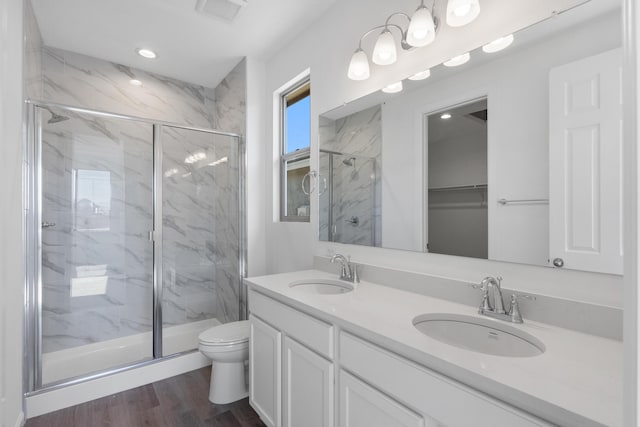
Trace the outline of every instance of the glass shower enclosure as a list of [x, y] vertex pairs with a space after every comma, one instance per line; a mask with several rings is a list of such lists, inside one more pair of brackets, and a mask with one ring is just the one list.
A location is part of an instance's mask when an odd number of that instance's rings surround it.
[[244, 269], [243, 179], [244, 151], [241, 138], [236, 134], [183, 126], [54, 104], [32, 103], [29, 107], [29, 135], [26, 153], [29, 186], [25, 194], [27, 253], [27, 288], [26, 341], [28, 360], [27, 385], [30, 392], [102, 375], [197, 349], [199, 333], [211, 326], [237, 320], [244, 315], [240, 302]]
[[380, 233], [378, 224], [380, 213], [376, 211], [376, 163], [374, 158], [348, 153], [344, 153], [321, 149], [319, 153], [319, 239], [325, 241], [372, 246], [376, 246], [376, 235]]

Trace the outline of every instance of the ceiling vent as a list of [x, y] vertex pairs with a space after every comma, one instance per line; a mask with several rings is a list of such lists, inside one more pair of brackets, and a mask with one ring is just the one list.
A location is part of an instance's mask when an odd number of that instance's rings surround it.
[[236, 17], [242, 8], [248, 4], [247, 0], [198, 0], [196, 7], [197, 11], [203, 14], [229, 22], [232, 22]]

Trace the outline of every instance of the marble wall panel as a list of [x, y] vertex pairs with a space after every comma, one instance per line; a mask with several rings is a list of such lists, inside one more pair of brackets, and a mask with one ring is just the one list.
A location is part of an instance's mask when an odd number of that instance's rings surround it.
[[246, 59], [243, 59], [222, 81], [214, 90], [216, 128], [242, 135], [246, 134]]
[[147, 124], [53, 110], [56, 114], [65, 114], [69, 119], [55, 123], [48, 123], [52, 112], [40, 109], [42, 128], [43, 220], [56, 225], [42, 231], [43, 249], [43, 352], [50, 352], [89, 343], [122, 337], [151, 329], [152, 277], [152, 248], [147, 232], [152, 229], [152, 127]]
[[[333, 191], [333, 221], [335, 241], [346, 243], [381, 246], [381, 151], [382, 145], [381, 110], [380, 106], [375, 106], [337, 120], [320, 119], [320, 131], [321, 149], [339, 154], [320, 153], [320, 175], [326, 178]], [[329, 240], [329, 191], [320, 196], [320, 240]], [[353, 167], [342, 162], [351, 158], [355, 159]], [[329, 157], [333, 157], [332, 173], [329, 167]], [[358, 225], [351, 222], [352, 217], [358, 217]]]
[[235, 138], [167, 127], [161, 135], [163, 143], [163, 223], [164, 227], [163, 246], [163, 259], [164, 277], [169, 291], [165, 293], [163, 319], [165, 325], [175, 325], [214, 317], [223, 322], [238, 320], [239, 260], [239, 200], [237, 144]]
[[[45, 46], [42, 59], [43, 67], [44, 99], [48, 101], [157, 120], [208, 128], [216, 127], [212, 99], [212, 95], [207, 88], [137, 69], [76, 53]], [[129, 83], [132, 78], [142, 81], [142, 86], [134, 86]]]

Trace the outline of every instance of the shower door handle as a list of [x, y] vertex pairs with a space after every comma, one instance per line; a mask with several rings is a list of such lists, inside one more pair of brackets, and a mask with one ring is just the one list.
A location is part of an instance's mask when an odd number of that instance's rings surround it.
[[41, 224], [42, 229], [43, 228], [47, 228], [54, 227], [56, 226], [56, 223], [52, 223], [45, 221], [44, 220]]

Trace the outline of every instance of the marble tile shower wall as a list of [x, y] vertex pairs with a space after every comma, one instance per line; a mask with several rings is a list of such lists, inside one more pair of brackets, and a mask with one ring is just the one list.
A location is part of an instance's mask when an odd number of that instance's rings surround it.
[[214, 90], [215, 100], [215, 108], [214, 115], [216, 128], [241, 135], [245, 135], [246, 117], [246, 59], [243, 59], [222, 81]]
[[[320, 138], [322, 142], [321, 148], [343, 154], [334, 156], [333, 189], [334, 219], [337, 235], [337, 240], [346, 243], [381, 246], [381, 146], [382, 142], [381, 107], [375, 106], [334, 121], [321, 117], [320, 124]], [[328, 211], [329, 207], [328, 192], [320, 196], [320, 238], [328, 240]], [[320, 154], [320, 174], [325, 177], [328, 173], [328, 155]], [[347, 160], [355, 156], [354, 166], [344, 164], [342, 160]], [[350, 219], [358, 216], [358, 225], [353, 224]], [[375, 177], [372, 184], [371, 179], [372, 172]]]
[[[53, 102], [146, 118], [208, 128], [215, 128], [217, 123], [215, 116], [215, 89], [192, 84], [118, 64], [76, 53], [49, 47], [43, 49], [43, 67], [44, 99]], [[138, 87], [128, 83], [132, 78], [142, 81], [142, 86]]]
[[[216, 318], [222, 322], [237, 320], [239, 316], [239, 223], [238, 153], [235, 138], [166, 127], [161, 136], [163, 140], [163, 224], [164, 228], [163, 245], [163, 262], [165, 290], [163, 297], [163, 323], [167, 326], [187, 323], [193, 321]], [[185, 165], [184, 159], [194, 153], [200, 153], [202, 159]]]
[[152, 126], [142, 123], [100, 118], [59, 111], [70, 118], [64, 121], [48, 124], [50, 113], [42, 110], [43, 220], [56, 225], [42, 229], [42, 276], [43, 288], [42, 325], [43, 353], [121, 337], [151, 330], [153, 251], [147, 233], [152, 227]]
[[[147, 134], [142, 137], [139, 130], [119, 127], [105, 119], [90, 119], [64, 112], [73, 119], [43, 128], [43, 153], [52, 159], [43, 169], [43, 177], [51, 188], [44, 207], [57, 226], [47, 232], [44, 264], [43, 351], [49, 352], [151, 330], [151, 247], [146, 233], [151, 210], [151, 127], [146, 124]], [[208, 162], [228, 158], [214, 166], [206, 164], [164, 180], [165, 190], [165, 229], [174, 240], [165, 246], [164, 325], [171, 326], [214, 317], [223, 323], [238, 319], [239, 269], [237, 158], [236, 146], [230, 137], [208, 137], [192, 132], [172, 137], [168, 131], [163, 144], [169, 158], [176, 157], [183, 168], [185, 157], [205, 147]], [[243, 60], [214, 90], [59, 49], [44, 47], [42, 51], [42, 96], [35, 90], [27, 94], [31, 98], [152, 119], [245, 134], [245, 64]], [[71, 187], [74, 170], [85, 169], [110, 173], [111, 180], [110, 232], [74, 232]], [[79, 158], [79, 135], [93, 135], [95, 146], [90, 151], [92, 160]], [[73, 292], [85, 277], [108, 277], [103, 294], [96, 279], [85, 279], [98, 290]], [[131, 77], [143, 81], [141, 89], [129, 84]], [[104, 148], [121, 154], [112, 156], [105, 155]], [[45, 123], [51, 117], [47, 111], [43, 113]], [[78, 125], [66, 133], [63, 128]]]

